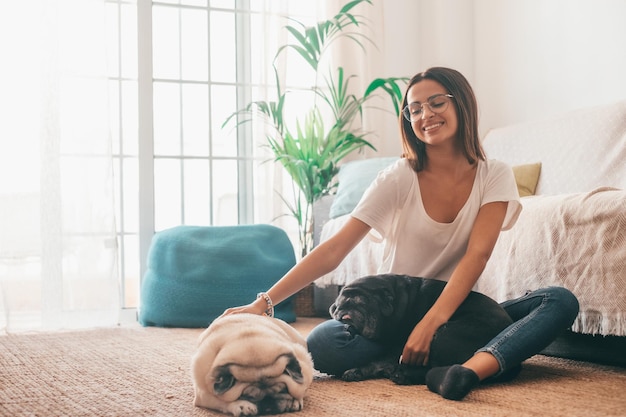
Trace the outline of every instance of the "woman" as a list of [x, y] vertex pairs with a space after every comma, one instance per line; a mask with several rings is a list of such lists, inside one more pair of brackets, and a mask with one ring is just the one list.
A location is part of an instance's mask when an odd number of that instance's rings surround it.
[[[284, 300], [319, 277], [335, 269], [350, 251], [368, 234], [385, 242], [384, 259], [380, 271], [443, 280], [449, 282], [436, 302], [410, 334], [401, 356], [402, 362], [411, 365], [427, 365], [430, 343], [436, 330], [450, 318], [472, 289], [483, 271], [501, 231], [511, 228], [519, 216], [521, 206], [512, 170], [501, 162], [486, 159], [479, 141], [476, 100], [471, 86], [458, 71], [437, 67], [416, 75], [410, 80], [403, 102], [401, 121], [404, 157], [380, 174], [368, 189], [342, 229], [311, 252], [270, 289], [251, 304], [226, 310], [225, 314], [245, 312], [261, 314], [269, 307]], [[464, 364], [431, 369], [427, 375], [427, 387], [447, 399], [460, 400], [482, 381], [516, 369], [521, 362], [545, 348], [563, 330], [572, 324], [578, 312], [578, 300], [565, 288], [551, 287], [528, 293], [522, 297], [502, 304], [514, 322]], [[378, 357], [382, 352], [382, 346], [351, 331], [349, 325], [331, 319], [315, 328], [308, 337], [308, 345], [317, 370], [340, 376], [345, 370], [362, 365]]]

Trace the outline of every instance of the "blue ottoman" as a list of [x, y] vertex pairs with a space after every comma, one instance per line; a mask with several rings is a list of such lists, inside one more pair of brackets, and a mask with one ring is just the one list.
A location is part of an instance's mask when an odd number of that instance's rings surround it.
[[[152, 241], [147, 260], [147, 270], [142, 282], [139, 313], [139, 323], [144, 326], [199, 328], [206, 327], [227, 308], [247, 304], [255, 299], [257, 293], [268, 289], [296, 264], [294, 249], [285, 232], [280, 228], [266, 224], [217, 227], [179, 226], [156, 233]], [[275, 316], [287, 322], [292, 322], [296, 320], [292, 297], [275, 307]]]

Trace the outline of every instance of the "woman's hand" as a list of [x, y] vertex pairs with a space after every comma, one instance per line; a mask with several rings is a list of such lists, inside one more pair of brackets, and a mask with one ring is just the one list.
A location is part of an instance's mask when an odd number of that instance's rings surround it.
[[437, 328], [420, 321], [415, 327], [409, 336], [403, 350], [400, 360], [401, 364], [416, 366], [427, 366], [429, 358], [430, 345]]
[[233, 314], [249, 313], [251, 314], [262, 315], [267, 307], [265, 300], [258, 298], [255, 302], [242, 306], [229, 308], [225, 310], [220, 317], [222, 317]]

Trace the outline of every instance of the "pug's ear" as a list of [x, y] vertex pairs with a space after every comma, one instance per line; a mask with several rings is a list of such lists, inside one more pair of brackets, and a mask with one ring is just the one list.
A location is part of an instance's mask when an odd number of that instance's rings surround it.
[[304, 381], [300, 364], [297, 359], [293, 354], [288, 354], [289, 361], [284, 371], [284, 373], [291, 377], [296, 383], [302, 384]]
[[220, 395], [226, 392], [236, 384], [236, 380], [230, 371], [229, 366], [223, 366], [218, 368], [213, 374], [213, 381], [214, 379], [213, 388], [216, 395]]
[[334, 314], [337, 309], [337, 305], [338, 304], [334, 303], [329, 307], [329, 312], [331, 317], [334, 317]]

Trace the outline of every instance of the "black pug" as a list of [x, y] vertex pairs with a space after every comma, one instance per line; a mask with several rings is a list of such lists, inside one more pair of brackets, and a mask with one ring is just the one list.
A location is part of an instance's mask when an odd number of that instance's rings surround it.
[[425, 384], [425, 375], [431, 367], [445, 366], [463, 363], [500, 332], [512, 323], [512, 319], [496, 301], [482, 294], [472, 291], [449, 320], [437, 330], [431, 343], [428, 367], [399, 364], [399, 359], [407, 339], [416, 325], [435, 302], [445, 287], [446, 282], [432, 279], [427, 279], [395, 274], [383, 274], [360, 278], [343, 287], [334, 303], [329, 310], [332, 317], [353, 327], [355, 331], [364, 337], [381, 342], [388, 346], [387, 355], [362, 367], [345, 371], [341, 378], [347, 381], [356, 381], [378, 378], [386, 378], [403, 385]]

